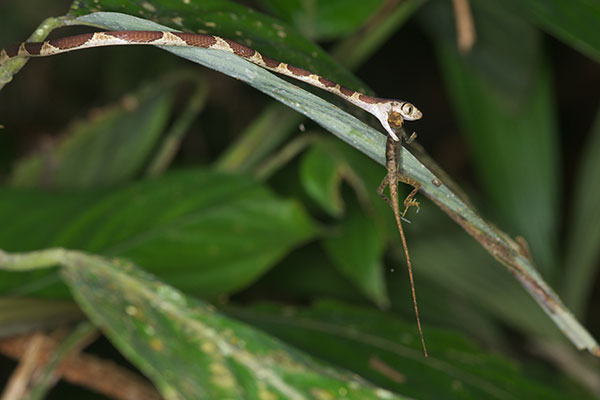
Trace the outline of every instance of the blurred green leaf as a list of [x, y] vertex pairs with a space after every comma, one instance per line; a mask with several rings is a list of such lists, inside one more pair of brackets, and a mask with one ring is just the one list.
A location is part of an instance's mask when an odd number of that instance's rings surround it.
[[325, 1], [303, 0], [261, 0], [260, 3], [267, 9], [295, 27], [304, 35], [314, 40], [330, 40], [350, 33], [362, 25], [382, 4], [384, 0], [331, 0]]
[[101, 328], [115, 345], [127, 358], [150, 378], [166, 399], [282, 398], [286, 399], [333, 398], [341, 396], [347, 400], [386, 399], [400, 399], [401, 397], [376, 387], [345, 371], [328, 366], [253, 328], [216, 312], [213, 306], [196, 300], [161, 282], [130, 263], [117, 259], [112, 260], [61, 249], [51, 249], [43, 251], [21, 254], [8, 254], [0, 251], [0, 267], [16, 270], [34, 268], [45, 268], [60, 263], [62, 276], [79, 304], [97, 326]]
[[282, 260], [276, 267], [270, 270], [254, 284], [250, 290], [257, 293], [269, 293], [273, 298], [294, 300], [301, 299], [311, 299], [323, 297], [341, 299], [353, 302], [365, 302], [365, 298], [356, 285], [343, 276], [327, 256], [322, 247], [317, 243], [311, 243]]
[[511, 8], [517, 13], [526, 17], [535, 22], [545, 30], [576, 49], [600, 62], [600, 30], [598, 24], [600, 20], [600, 2], [593, 0], [502, 0], [502, 2]]
[[[443, 210], [477, 240], [499, 261], [507, 268], [577, 347], [588, 350], [594, 354], [599, 354], [598, 345], [586, 329], [575, 319], [556, 294], [544, 281], [535, 269], [527, 252], [505, 234], [486, 221], [470, 206], [463, 201], [445, 185], [429, 170], [404, 149], [402, 156], [402, 168], [406, 174], [421, 184], [421, 191], [433, 200]], [[165, 46], [166, 50], [244, 81], [315, 120], [324, 127], [380, 163], [384, 163], [384, 136], [320, 98], [300, 89], [249, 63], [229, 53], [211, 51], [206, 49], [173, 47]], [[96, 13], [79, 18], [78, 22], [111, 29], [165, 30], [165, 27], [145, 20], [118, 13]]]
[[379, 385], [412, 398], [427, 399], [500, 399], [529, 398], [562, 399], [566, 396], [550, 382], [540, 383], [512, 362], [497, 355], [484, 352], [459, 335], [428, 326], [424, 327], [430, 358], [424, 358], [415, 325], [404, 323], [391, 315], [365, 308], [354, 307], [335, 302], [320, 302], [307, 309], [293, 309], [267, 305], [257, 307], [253, 310], [233, 309], [231, 314], [259, 326], [274, 335], [320, 358], [345, 367]]
[[453, 229], [449, 229], [443, 233], [427, 235], [427, 240], [412, 241], [410, 246], [416, 278], [425, 277], [451, 292], [464, 298], [478, 307], [485, 310], [487, 315], [491, 315], [517, 330], [525, 332], [536, 338], [544, 338], [559, 339], [561, 334], [535, 302], [509, 274], [495, 267], [493, 259], [472, 242], [469, 237]]
[[[139, 182], [107, 193], [48, 193], [0, 188], [0, 219], [9, 223], [0, 233], [0, 248], [20, 251], [55, 246], [69, 247], [111, 255], [123, 256], [141, 263], [180, 287], [207, 296], [234, 291], [251, 283], [292, 249], [315, 235], [316, 228], [301, 207], [294, 202], [282, 200], [248, 177], [203, 171], [185, 171]], [[2, 274], [0, 289], [5, 293], [25, 284], [20, 291], [41, 285], [48, 279], [47, 273], [37, 271], [30, 274]], [[40, 221], [44, 221], [40, 230]]]
[[78, 307], [71, 301], [56, 301], [45, 299], [40, 299], [16, 297], [0, 297], [0, 338], [12, 336], [23, 333], [72, 322], [84, 318]]
[[347, 214], [333, 230], [329, 236], [324, 237], [322, 241], [325, 251], [339, 271], [356, 285], [370, 299], [381, 307], [389, 306], [384, 277], [384, 268], [381, 262], [385, 249], [384, 240], [371, 216], [367, 214], [353, 201], [348, 208]]
[[565, 259], [565, 269], [564, 288], [565, 300], [573, 309], [576, 314], [583, 315], [588, 300], [598, 273], [600, 252], [600, 191], [598, 180], [600, 173], [600, 112], [598, 112], [588, 143], [584, 148], [584, 152], [581, 161], [573, 197], [573, 207], [570, 213], [568, 240]]
[[302, 185], [311, 198], [315, 201], [328, 213], [333, 216], [337, 217], [341, 216], [344, 211], [344, 205], [340, 191], [340, 187], [343, 177], [342, 169], [344, 168], [343, 164], [337, 157], [333, 157], [324, 146], [318, 144], [311, 147], [302, 157], [300, 169], [300, 177]]
[[[339, 221], [322, 240], [325, 251], [338, 270], [358, 287], [370, 299], [381, 307], [386, 307], [389, 303], [387, 296], [383, 272], [384, 268], [381, 262], [385, 249], [386, 237], [380, 223], [385, 217], [377, 216], [375, 204], [380, 206], [385, 204], [376, 193], [376, 187], [369, 187], [381, 177], [381, 170], [373, 162], [343, 143], [329, 140], [322, 140], [314, 144], [309, 151], [303, 156], [300, 170], [302, 182], [308, 193], [326, 210], [332, 215], [339, 217], [344, 211], [341, 196], [341, 182], [343, 178], [354, 189], [357, 199], [352, 199], [343, 217]], [[376, 179], [365, 180], [369, 167], [375, 167]], [[393, 235], [397, 234], [394, 227]]]
[[88, 321], [84, 321], [70, 331], [69, 334], [62, 338], [55, 348], [51, 351], [47, 350], [49, 354], [47, 362], [43, 365], [39, 365], [36, 371], [36, 379], [32, 379], [28, 388], [28, 396], [24, 400], [42, 400], [46, 398], [49, 392], [56, 383], [57, 378], [62, 372], [58, 370], [69, 358], [78, 353], [100, 335], [96, 327]]
[[331, 51], [337, 61], [354, 70], [365, 62], [385, 44], [415, 13], [425, 2], [425, 0], [386, 0], [376, 13], [369, 20], [366, 25], [356, 30], [350, 35], [347, 36], [334, 47]]
[[439, 60], [451, 97], [473, 156], [481, 182], [514, 232], [526, 238], [539, 268], [546, 276], [553, 278], [557, 272], [557, 231], [559, 204], [559, 176], [558, 135], [551, 74], [542, 53], [539, 34], [522, 19], [491, 4], [473, 3], [473, 13], [478, 29], [478, 41], [469, 56], [461, 56], [456, 49], [452, 32], [452, 15], [449, 3], [437, 1], [428, 7], [427, 24], [434, 34], [438, 50]]
[[74, 124], [54, 148], [41, 150], [17, 163], [10, 179], [12, 185], [19, 187], [39, 187], [63, 189], [77, 189], [110, 186], [130, 180], [139, 173], [164, 130], [169, 118], [175, 88], [173, 85], [155, 84], [143, 88], [136, 93], [125, 96], [118, 104], [94, 111], [88, 119]]

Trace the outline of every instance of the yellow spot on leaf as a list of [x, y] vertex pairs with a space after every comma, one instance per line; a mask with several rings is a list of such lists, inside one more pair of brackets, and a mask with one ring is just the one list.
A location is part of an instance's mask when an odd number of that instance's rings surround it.
[[151, 3], [145, 2], [142, 5], [142, 7], [148, 11], [152, 12], [156, 12], [157, 11], [155, 7]]
[[207, 354], [214, 353], [214, 352], [216, 348], [215, 344], [211, 342], [203, 342], [201, 346], [201, 350]]
[[154, 338], [150, 340], [150, 345], [153, 350], [158, 351], [162, 351], [164, 348], [164, 344], [161, 340], [157, 338]]
[[310, 390], [310, 392], [315, 399], [322, 400], [330, 400], [335, 399], [335, 398], [332, 393], [320, 388], [314, 388]]
[[125, 310], [127, 314], [131, 316], [135, 316], [138, 315], [138, 310], [135, 306], [131, 305], [128, 305]]

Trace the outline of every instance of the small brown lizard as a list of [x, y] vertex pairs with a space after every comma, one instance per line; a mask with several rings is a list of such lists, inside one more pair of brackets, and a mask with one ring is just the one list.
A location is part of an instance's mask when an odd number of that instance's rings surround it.
[[[380, 196], [389, 204], [393, 211], [401, 238], [407, 263], [411, 288], [413, 302], [417, 323], [419, 333], [425, 357], [428, 356], [421, 325], [418, 309], [412, 267], [405, 236], [402, 225], [402, 220], [407, 210], [412, 206], [419, 207], [419, 203], [414, 198], [420, 187], [419, 183], [400, 171], [400, 163], [402, 147], [402, 140], [409, 144], [417, 137], [414, 132], [410, 137], [401, 129], [403, 122], [402, 117], [398, 115], [389, 117], [390, 126], [394, 127], [396, 131], [400, 133], [400, 140], [396, 141], [390, 136], [387, 137], [386, 144], [386, 164], [387, 174], [383, 179], [377, 191]], [[405, 210], [401, 213], [399, 208], [398, 187], [398, 181], [411, 185], [414, 188], [404, 201]], [[389, 186], [390, 198], [385, 196], [384, 191], [387, 186]]]

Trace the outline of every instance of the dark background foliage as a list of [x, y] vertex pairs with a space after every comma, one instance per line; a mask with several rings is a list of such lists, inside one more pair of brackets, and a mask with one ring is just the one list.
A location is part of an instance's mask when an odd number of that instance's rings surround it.
[[[423, 361], [371, 346], [368, 340], [315, 330], [305, 321], [334, 321], [342, 332], [358, 331], [401, 341], [403, 329], [411, 332], [409, 347], [419, 349], [402, 253], [391, 213], [374, 192], [385, 170], [310, 122], [241, 82], [156, 49], [129, 46], [84, 51], [30, 61], [0, 93], [0, 179], [0, 248], [13, 252], [60, 246], [127, 258], [188, 294], [220, 304], [227, 312], [331, 364], [352, 370], [380, 386], [417, 398], [600, 397], [597, 359], [577, 353], [521, 286], [477, 243], [422, 196], [420, 213], [408, 216], [412, 223], [405, 226], [413, 259], [422, 318], [430, 351], [463, 373], [431, 369]], [[424, 118], [408, 127], [417, 131], [419, 144], [466, 193], [482, 214], [511, 236], [524, 236], [540, 272], [594, 337], [600, 337], [600, 281], [598, 274], [600, 199], [599, 171], [600, 29], [600, 5], [575, 1], [471, 1], [477, 40], [469, 53], [457, 51], [454, 11], [450, 1], [393, 1], [319, 2], [263, 0], [244, 4], [266, 14], [275, 29], [254, 29], [255, 19], [227, 20], [227, 12], [238, 10], [217, 1], [204, 3], [228, 11], [191, 22], [226, 38], [250, 37], [264, 54], [302, 66], [355, 88], [367, 88], [381, 97], [403, 97], [424, 110]], [[25, 40], [45, 17], [63, 15], [71, 5], [69, 1], [0, 2], [0, 47]], [[71, 297], [55, 276], [39, 274], [5, 274], [0, 279], [2, 295], [67, 300]], [[408, 378], [404, 383], [364, 364], [374, 354]], [[462, 377], [472, 374], [492, 387], [508, 380], [506, 392], [487, 390]], [[450, 355], [450, 348], [484, 361], [482, 369]], [[102, 339], [91, 350], [117, 359], [109, 342]], [[176, 219], [192, 212], [201, 222], [183, 230]], [[300, 34], [318, 44], [334, 58], [305, 56], [316, 48]], [[177, 15], [155, 6], [158, 21], [167, 25]], [[47, 398], [62, 398], [74, 388], [64, 384], [55, 388]], [[90, 30], [82, 27], [68, 27], [52, 33], [51, 38]], [[287, 157], [279, 151], [302, 137], [309, 138]], [[380, 37], [364, 43], [360, 38], [388, 22]], [[278, 23], [295, 32], [277, 41]], [[143, 234], [163, 225], [163, 235], [149, 240]], [[6, 380], [15, 364], [7, 358], [1, 362]], [[286, 315], [286, 305], [299, 306], [298, 314]], [[103, 10], [121, 11], [109, 0]], [[161, 181], [146, 180], [148, 175], [161, 175]], [[127, 5], [138, 10], [142, 2]], [[403, 18], [394, 15], [403, 6]], [[84, 390], [77, 396], [95, 396]], [[80, 14], [88, 12], [83, 0]], [[352, 109], [325, 95], [341, 107]]]

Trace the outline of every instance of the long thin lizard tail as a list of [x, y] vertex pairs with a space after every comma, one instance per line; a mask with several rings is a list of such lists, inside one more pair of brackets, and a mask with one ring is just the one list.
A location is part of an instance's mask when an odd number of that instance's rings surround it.
[[417, 323], [419, 333], [425, 357], [428, 357], [427, 349], [425, 344], [424, 337], [421, 325], [417, 302], [417, 301], [411, 261], [409, 253], [403, 228], [401, 222], [401, 218], [396, 218], [397, 223], [407, 263], [410, 283], [413, 302]]
[[[398, 181], [402, 180], [415, 187], [405, 202], [407, 206], [419, 204], [412, 200], [418, 189], [418, 183], [400, 175], [398, 170], [401, 147], [400, 142], [397, 142], [388, 136], [386, 144], [386, 163], [387, 173], [378, 189], [379, 195], [389, 204], [393, 211], [401, 238], [407, 263], [414, 309], [416, 317], [418, 329], [425, 357], [428, 357], [427, 349], [425, 343], [418, 308], [414, 281], [411, 261], [402, 224], [402, 219], [398, 202]], [[390, 194], [389, 200], [383, 192], [386, 186], [389, 186]], [[412, 140], [409, 137], [408, 141]]]

